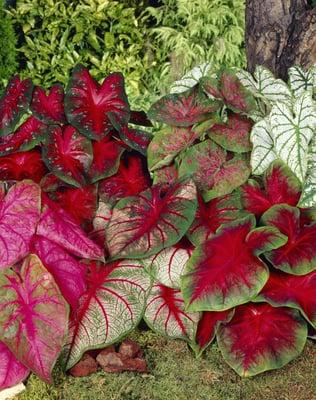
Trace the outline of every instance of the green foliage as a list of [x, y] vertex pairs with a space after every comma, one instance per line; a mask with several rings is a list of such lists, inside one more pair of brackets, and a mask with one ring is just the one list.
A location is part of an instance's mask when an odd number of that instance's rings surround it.
[[11, 20], [4, 9], [4, 5], [3, 0], [0, 0], [0, 90], [3, 89], [6, 80], [10, 78], [16, 71], [17, 67], [16, 54], [16, 38], [15, 34]]

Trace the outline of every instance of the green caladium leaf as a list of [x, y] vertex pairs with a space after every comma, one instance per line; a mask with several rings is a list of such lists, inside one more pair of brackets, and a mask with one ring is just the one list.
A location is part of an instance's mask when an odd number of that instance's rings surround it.
[[182, 93], [198, 84], [201, 78], [202, 78], [208, 74], [211, 68], [211, 63], [204, 63], [200, 65], [195, 67], [187, 73], [179, 80], [173, 82], [170, 89], [170, 93]]
[[306, 91], [312, 92], [315, 85], [316, 79], [316, 63], [315, 65], [308, 70], [309, 71], [305, 71], [299, 66], [294, 66], [290, 68], [288, 72], [289, 76], [289, 85], [295, 96], [299, 96]]
[[303, 186], [302, 194], [300, 199], [299, 206], [304, 208], [316, 206], [316, 136], [314, 136], [310, 145], [310, 149], [308, 159], [307, 174], [306, 179]]

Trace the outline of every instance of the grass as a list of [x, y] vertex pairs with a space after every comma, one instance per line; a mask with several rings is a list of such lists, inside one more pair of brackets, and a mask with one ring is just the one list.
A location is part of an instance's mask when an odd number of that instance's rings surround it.
[[57, 369], [55, 373], [55, 386], [49, 386], [43, 383], [36, 377], [32, 375], [27, 383], [27, 390], [22, 394], [17, 396], [15, 400], [179, 400], [316, 400], [316, 344], [309, 341], [300, 357], [283, 368], [250, 378], [240, 378], [224, 362], [216, 345], [212, 346], [201, 359], [195, 359], [185, 343], [178, 341], [169, 341], [151, 332], [143, 332], [133, 336], [141, 345], [145, 349], [145, 353], [151, 373], [147, 375], [138, 375], [133, 373], [111, 374], [101, 371], [89, 377], [83, 378], [73, 378], [69, 376], [65, 376]]

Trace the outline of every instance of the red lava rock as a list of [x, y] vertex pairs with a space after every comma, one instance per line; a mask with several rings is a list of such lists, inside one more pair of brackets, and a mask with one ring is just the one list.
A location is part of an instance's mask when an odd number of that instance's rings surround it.
[[124, 371], [124, 367], [123, 358], [119, 353], [114, 352], [110, 352], [106, 354], [101, 353], [97, 356], [97, 361], [100, 366], [107, 372], [119, 372]]
[[111, 345], [107, 347], [98, 352], [97, 356], [98, 355], [105, 355], [111, 353], [116, 353], [115, 347], [112, 345]]
[[80, 361], [70, 369], [69, 373], [73, 376], [76, 377], [84, 377], [96, 372], [97, 370], [97, 364], [95, 360], [88, 354], [84, 354], [84, 355]]
[[129, 371], [133, 371], [137, 372], [144, 373], [148, 372], [147, 364], [145, 359], [139, 358], [132, 358], [134, 359], [130, 359], [124, 360], [124, 370]]
[[119, 348], [119, 352], [122, 356], [123, 358], [127, 359], [134, 358], [137, 356], [139, 356], [139, 354], [141, 351], [140, 347], [137, 343], [130, 339], [125, 339], [121, 344]]

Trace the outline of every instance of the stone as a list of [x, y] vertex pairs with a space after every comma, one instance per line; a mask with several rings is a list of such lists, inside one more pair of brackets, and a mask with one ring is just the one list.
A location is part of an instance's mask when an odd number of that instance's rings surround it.
[[70, 375], [74, 376], [75, 377], [83, 377], [88, 376], [96, 372], [98, 367], [97, 363], [92, 356], [88, 354], [84, 354], [81, 360], [69, 370]]
[[137, 343], [130, 339], [125, 339], [121, 344], [119, 348], [119, 353], [126, 359], [134, 358], [137, 356], [138, 356], [141, 351], [140, 347]]

